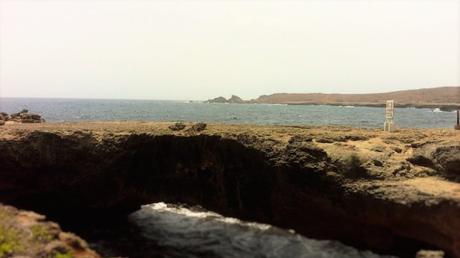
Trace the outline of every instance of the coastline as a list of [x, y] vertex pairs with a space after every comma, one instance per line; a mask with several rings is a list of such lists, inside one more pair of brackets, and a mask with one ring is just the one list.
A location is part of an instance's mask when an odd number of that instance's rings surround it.
[[255, 99], [245, 101], [239, 97], [234, 95], [230, 98], [219, 97], [206, 101], [209, 103], [236, 103], [276, 104], [299, 105], [320, 105], [345, 106], [385, 107], [387, 100], [395, 100], [395, 107], [404, 108], [429, 108], [434, 109], [438, 108], [443, 111], [452, 111], [460, 109], [460, 86], [449, 86], [445, 87], [426, 88], [411, 90], [405, 90], [381, 93], [370, 93], [352, 94], [332, 93], [328, 94], [322, 93], [276, 93], [268, 95], [262, 95]]
[[[363, 107], [367, 107], [384, 108], [386, 105], [386, 103], [373, 103], [351, 102], [264, 102], [254, 101], [232, 102], [233, 103], [225, 102], [212, 102], [206, 101], [203, 103], [218, 104], [254, 104], [285, 105], [304, 105], [308, 106], [309, 105], [316, 106], [320, 105], [331, 106], [346, 106]], [[453, 112], [460, 109], [460, 104], [452, 103], [428, 103], [424, 104], [402, 103], [395, 103], [395, 108], [400, 108], [435, 109], [439, 109], [444, 112]]]
[[[452, 112], [460, 109], [460, 104], [447, 104], [443, 103], [423, 104], [411, 104], [399, 103], [395, 103], [395, 108], [416, 108], [420, 109], [424, 108], [433, 109], [439, 108], [441, 111], [448, 112]], [[288, 105], [318, 105], [341, 106], [348, 106], [371, 107], [384, 107], [387, 105], [384, 103], [359, 103], [353, 102], [347, 103], [349, 102], [339, 103], [323, 103], [307, 102], [303, 102], [297, 103], [289, 102], [287, 103], [281, 103]]]

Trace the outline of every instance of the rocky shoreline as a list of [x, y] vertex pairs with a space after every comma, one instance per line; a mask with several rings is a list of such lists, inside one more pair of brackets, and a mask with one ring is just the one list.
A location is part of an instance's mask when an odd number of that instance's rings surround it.
[[459, 131], [447, 129], [406, 129], [391, 134], [373, 130], [338, 127], [264, 126], [210, 124], [200, 125], [145, 122], [88, 122], [84, 123], [42, 124], [18, 124], [1, 127], [0, 136], [0, 202], [45, 214], [59, 223], [82, 218], [103, 219], [126, 216], [144, 204], [160, 201], [202, 206], [225, 215], [293, 229], [306, 236], [321, 239], [335, 239], [356, 247], [404, 257], [413, 257], [420, 249], [441, 250], [451, 257], [460, 257], [460, 142]]
[[355, 94], [334, 94], [312, 93], [277, 93], [269, 95], [262, 95], [255, 99], [248, 100], [244, 100], [234, 94], [228, 99], [221, 97], [207, 100], [206, 103], [244, 104], [273, 104], [296, 105], [319, 105], [342, 106], [384, 107], [387, 100], [395, 100], [395, 107], [404, 108], [421, 108], [438, 109], [445, 112], [451, 112], [460, 109], [460, 87], [454, 86], [452, 87], [441, 87], [410, 90], [399, 91], [383, 93]]
[[248, 100], [244, 100], [234, 94], [228, 99], [221, 97], [207, 100], [206, 103], [245, 104], [273, 104], [296, 105], [319, 105], [342, 106], [380, 107], [384, 107], [387, 100], [395, 100], [395, 107], [404, 108], [425, 108], [438, 109], [447, 112], [451, 112], [460, 109], [460, 87], [455, 86], [453, 87], [443, 87], [398, 91], [384, 93], [362, 94], [334, 94], [312, 93], [277, 93], [269, 95], [262, 95], [255, 99]]
[[[272, 104], [295, 105], [311, 105], [315, 106], [319, 105], [334, 106], [345, 106], [368, 107], [385, 107], [386, 103], [382, 102], [380, 103], [346, 102], [304, 102], [300, 101], [296, 102], [290, 102], [290, 101], [279, 103], [268, 103], [251, 100], [246, 101], [241, 99], [237, 96], [233, 95], [231, 98], [227, 99], [220, 97], [212, 99], [206, 101], [206, 103], [234, 104]], [[460, 104], [438, 103], [399, 103], [395, 103], [395, 107], [400, 108], [419, 108], [438, 109], [444, 112], [452, 112], [460, 109]]]
[[29, 113], [28, 109], [23, 109], [23, 110], [17, 113], [13, 113], [10, 115], [6, 113], [2, 112], [0, 112], [0, 125], [10, 124], [21, 123], [42, 123], [46, 121], [41, 116], [41, 115], [33, 113]]
[[[400, 108], [415, 108], [420, 109], [424, 108], [431, 109], [438, 109], [444, 112], [452, 112], [460, 109], [460, 104], [447, 104], [443, 103], [435, 104], [437, 103], [427, 104], [421, 104], [401, 103], [395, 103], [395, 107]], [[353, 102], [347, 103], [349, 102], [335, 103], [318, 103], [300, 102], [298, 103], [285, 103], [288, 105], [318, 105], [341, 106], [347, 106], [370, 107], [385, 107], [387, 103], [361, 103]]]

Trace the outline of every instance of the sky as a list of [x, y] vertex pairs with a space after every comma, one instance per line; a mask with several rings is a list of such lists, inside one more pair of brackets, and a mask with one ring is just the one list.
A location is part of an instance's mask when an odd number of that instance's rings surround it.
[[313, 0], [309, 1], [263, 0], [163, 1], [127, 0], [0, 0], [0, 97], [102, 98], [203, 100], [214, 97], [235, 94], [247, 99], [278, 92], [301, 93], [319, 92], [328, 93], [366, 93], [443, 86], [460, 86], [460, 0]]

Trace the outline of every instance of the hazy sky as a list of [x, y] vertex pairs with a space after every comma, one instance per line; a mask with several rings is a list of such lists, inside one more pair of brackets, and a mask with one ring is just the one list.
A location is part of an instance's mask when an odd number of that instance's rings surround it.
[[221, 95], [226, 96], [233, 94], [246, 98], [277, 92], [377, 92], [428, 87], [460, 85], [460, 0], [378, 0], [268, 1], [218, 0], [210, 1], [74, 0], [45, 1], [37, 0], [0, 0], [0, 90], [2, 96], [98, 98], [183, 99], [205, 99]]

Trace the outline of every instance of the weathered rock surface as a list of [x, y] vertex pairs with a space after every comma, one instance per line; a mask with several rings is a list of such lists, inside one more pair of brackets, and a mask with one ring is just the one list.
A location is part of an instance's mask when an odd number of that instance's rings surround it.
[[7, 113], [1, 112], [0, 113], [0, 120], [5, 121], [7, 121], [9, 119], [9, 115]]
[[185, 124], [181, 122], [176, 122], [178, 123], [174, 123], [174, 124], [169, 126], [168, 128], [173, 131], [178, 131], [182, 130], [186, 128], [186, 125]]
[[9, 117], [10, 116], [6, 113], [0, 112], [0, 126], [5, 125], [6, 121], [8, 121]]
[[89, 248], [87, 243], [76, 235], [70, 233], [62, 232], [59, 226], [55, 223], [46, 221], [44, 216], [31, 212], [18, 210], [10, 206], [5, 206], [0, 204], [0, 257], [41, 257], [45, 258], [52, 257], [98, 258], [100, 256]]
[[189, 128], [188, 132], [200, 132], [205, 130], [207, 126], [207, 124], [205, 123], [200, 122], [195, 124], [194, 124]]
[[28, 109], [24, 109], [18, 113], [14, 113], [9, 116], [8, 114], [4, 113], [0, 113], [0, 121], [1, 121], [5, 122], [3, 124], [8, 123], [6, 122], [15, 123], [42, 123], [46, 121], [39, 115], [34, 113], [29, 113]]
[[[340, 127], [300, 127], [208, 125], [206, 130], [192, 134], [186, 131], [172, 131], [168, 128], [172, 123], [106, 123], [18, 125], [0, 131], [0, 201], [41, 212], [59, 220], [97, 216], [103, 218], [125, 215], [137, 209], [143, 204], [161, 201], [202, 206], [229, 216], [262, 222], [293, 229], [309, 237], [340, 240], [348, 244], [380, 252], [412, 257], [420, 250], [442, 250], [449, 256], [460, 257], [460, 185], [452, 175], [457, 175], [459, 133], [453, 130], [405, 130], [390, 134], [372, 130], [362, 130]], [[423, 155], [424, 159], [413, 159], [417, 155]]]
[[443, 174], [447, 177], [454, 179], [460, 179], [460, 141], [444, 145], [440, 145], [435, 143], [430, 143], [420, 147], [415, 151], [413, 156], [408, 159], [411, 163], [418, 165], [427, 167], [435, 169]]

